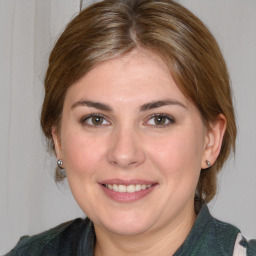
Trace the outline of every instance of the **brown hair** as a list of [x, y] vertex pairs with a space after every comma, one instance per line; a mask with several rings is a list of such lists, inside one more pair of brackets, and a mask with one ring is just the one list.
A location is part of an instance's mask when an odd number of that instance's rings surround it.
[[[193, 102], [200, 112], [206, 126], [217, 118], [219, 114], [223, 114], [227, 120], [227, 126], [220, 154], [215, 164], [207, 170], [202, 170], [198, 184], [197, 194], [207, 202], [211, 200], [216, 193], [216, 181], [217, 173], [221, 168], [229, 155], [231, 148], [235, 149], [236, 127], [227, 68], [221, 52], [215, 39], [202, 22], [189, 11], [176, 2], [169, 0], [105, 0], [94, 4], [85, 9], [70, 22], [58, 40], [50, 55], [48, 68], [45, 79], [45, 97], [42, 109], [41, 124], [43, 131], [49, 142], [50, 146], [54, 151], [54, 146], [51, 131], [53, 126], [59, 128], [64, 100], [68, 88], [90, 70], [98, 63], [111, 58], [125, 54], [137, 47], [143, 47], [158, 53], [166, 62], [174, 79], [185, 96]], [[62, 177], [57, 169], [55, 178], [60, 181]]]

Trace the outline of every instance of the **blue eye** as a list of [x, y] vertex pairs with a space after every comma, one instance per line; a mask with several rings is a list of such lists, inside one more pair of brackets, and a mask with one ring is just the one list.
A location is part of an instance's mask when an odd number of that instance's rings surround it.
[[152, 116], [148, 119], [147, 124], [147, 125], [154, 126], [158, 126], [160, 127], [167, 126], [175, 122], [175, 120], [171, 117], [169, 115], [163, 114], [156, 114]]
[[81, 120], [81, 123], [88, 126], [105, 126], [110, 124], [110, 122], [106, 120], [106, 119], [103, 115], [97, 114], [91, 114], [85, 117]]

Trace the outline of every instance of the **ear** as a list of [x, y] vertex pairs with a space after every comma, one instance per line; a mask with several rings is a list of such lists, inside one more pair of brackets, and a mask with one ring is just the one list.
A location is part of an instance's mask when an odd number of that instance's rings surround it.
[[61, 147], [59, 135], [58, 135], [56, 127], [53, 126], [52, 129], [52, 136], [55, 148], [55, 152], [57, 159], [62, 159], [62, 156]]
[[210, 123], [210, 126], [207, 132], [206, 137], [205, 144], [204, 155], [202, 159], [201, 168], [204, 169], [209, 168], [208, 164], [207, 166], [207, 161], [209, 161], [211, 165], [213, 165], [217, 158], [220, 152], [224, 135], [226, 130], [226, 124], [227, 122], [225, 116], [222, 114], [220, 114], [213, 123]]

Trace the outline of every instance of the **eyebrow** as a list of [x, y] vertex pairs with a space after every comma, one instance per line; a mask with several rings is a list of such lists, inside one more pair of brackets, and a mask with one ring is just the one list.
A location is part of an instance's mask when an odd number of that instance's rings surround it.
[[[142, 112], [157, 108], [164, 106], [172, 105], [176, 105], [186, 109], [188, 108], [183, 104], [181, 102], [174, 100], [168, 99], [166, 100], [160, 100], [154, 101], [144, 104], [140, 107], [140, 111], [142, 111]], [[113, 108], [108, 105], [103, 103], [86, 100], [80, 100], [72, 105], [71, 107], [72, 109], [77, 107], [79, 106], [83, 106], [92, 107], [101, 110], [111, 112], [113, 112]]]
[[166, 100], [160, 100], [151, 102], [144, 104], [140, 107], [140, 111], [146, 111], [157, 108], [164, 106], [171, 105], [176, 105], [186, 109], [188, 108], [183, 104], [181, 102], [174, 100], [168, 99]]
[[82, 100], [80, 101], [79, 101], [75, 103], [71, 106], [72, 109], [79, 106], [83, 106], [92, 107], [97, 109], [106, 111], [111, 112], [114, 110], [108, 105], [102, 103], [91, 101], [86, 100]]

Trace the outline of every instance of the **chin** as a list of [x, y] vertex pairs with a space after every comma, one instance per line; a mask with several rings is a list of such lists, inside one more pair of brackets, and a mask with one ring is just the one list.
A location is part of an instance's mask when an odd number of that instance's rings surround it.
[[97, 225], [111, 233], [118, 234], [116, 235], [130, 236], [139, 235], [146, 232], [151, 229], [155, 222], [155, 221], [148, 219], [145, 215], [140, 217], [135, 215], [136, 216], [130, 216], [127, 214], [121, 214], [118, 216], [114, 216], [108, 220], [105, 220], [100, 222], [96, 222], [93, 224]]
[[127, 223], [126, 221], [124, 222], [118, 222], [113, 225], [109, 225], [105, 228], [110, 232], [118, 235], [125, 236], [134, 236], [142, 234], [148, 231], [150, 225], [143, 225], [143, 223]]

